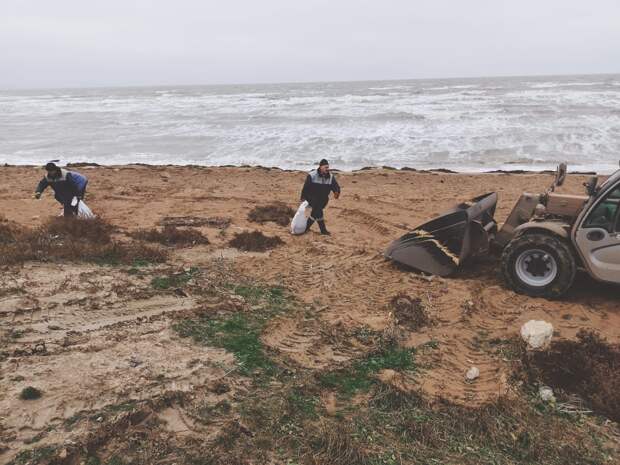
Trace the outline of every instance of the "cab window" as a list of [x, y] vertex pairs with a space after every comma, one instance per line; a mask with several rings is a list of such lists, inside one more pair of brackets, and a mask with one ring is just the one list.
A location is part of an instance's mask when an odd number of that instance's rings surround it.
[[620, 186], [618, 186], [608, 194], [607, 194], [603, 200], [599, 202], [589, 215], [584, 223], [584, 228], [601, 228], [611, 232], [620, 230]]

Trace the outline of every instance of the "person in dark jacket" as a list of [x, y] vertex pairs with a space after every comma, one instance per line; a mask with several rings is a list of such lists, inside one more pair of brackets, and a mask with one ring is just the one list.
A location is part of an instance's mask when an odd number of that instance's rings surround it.
[[34, 195], [35, 199], [40, 199], [42, 192], [49, 186], [54, 191], [56, 200], [63, 205], [64, 211], [64, 216], [77, 216], [79, 203], [84, 197], [88, 181], [86, 177], [76, 172], [66, 170], [61, 168], [58, 159], [45, 164], [46, 176], [39, 182]]
[[311, 171], [306, 178], [301, 194], [301, 201], [308, 201], [312, 209], [311, 214], [307, 221], [306, 232], [310, 230], [312, 224], [316, 221], [320, 227], [321, 234], [326, 235], [330, 234], [325, 225], [323, 209], [328, 205], [330, 191], [334, 193], [334, 197], [338, 199], [341, 191], [340, 187], [336, 180], [335, 176], [330, 172], [328, 160], [322, 159], [319, 164], [318, 169]]

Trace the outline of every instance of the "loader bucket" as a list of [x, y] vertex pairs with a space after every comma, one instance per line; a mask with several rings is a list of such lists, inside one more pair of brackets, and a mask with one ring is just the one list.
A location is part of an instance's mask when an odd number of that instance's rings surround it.
[[427, 273], [442, 276], [446, 276], [452, 273], [464, 262], [471, 257], [487, 253], [492, 239], [497, 229], [497, 225], [494, 219], [497, 197], [497, 193], [489, 193], [473, 199], [469, 202], [461, 204], [413, 230], [392, 243], [385, 252], [386, 258]]

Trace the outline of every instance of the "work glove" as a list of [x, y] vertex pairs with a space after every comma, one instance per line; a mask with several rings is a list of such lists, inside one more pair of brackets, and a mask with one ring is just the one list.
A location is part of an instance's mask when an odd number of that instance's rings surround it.
[[71, 206], [73, 207], [77, 206], [79, 201], [77, 196], [74, 196], [71, 201]]
[[35, 192], [33, 196], [33, 198], [38, 200], [39, 199], [41, 198], [41, 192]]

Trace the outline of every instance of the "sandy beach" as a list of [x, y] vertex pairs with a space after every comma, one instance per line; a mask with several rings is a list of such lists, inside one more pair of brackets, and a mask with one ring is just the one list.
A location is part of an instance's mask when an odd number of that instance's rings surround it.
[[[86, 200], [93, 211], [117, 227], [114, 236], [122, 240], [138, 229], [160, 227], [165, 218], [188, 217], [227, 220], [206, 222], [195, 228], [207, 236], [210, 244], [170, 249], [168, 261], [127, 273], [129, 267], [65, 262], [29, 262], [19, 266], [0, 266], [0, 463], [10, 463], [22, 450], [53, 445], [56, 463], [83, 463], [90, 452], [110, 458], [129, 430], [136, 434], [143, 419], [128, 415], [123, 427], [102, 429], [113, 416], [109, 408], [131, 402], [150, 402], [147, 416], [158, 421], [159, 434], [180, 442], [216, 437], [226, 424], [222, 419], [199, 426], [182, 410], [204, 392], [211, 404], [240, 397], [252, 387], [244, 377], [234, 373], [235, 358], [223, 348], [196, 344], [173, 329], [175, 323], [198, 309], [243, 306], [243, 299], [189, 289], [153, 289], [152, 277], [167, 273], [200, 270], [190, 283], [205, 289], [227, 276], [236, 276], [288, 290], [303, 311], [270, 318], [260, 335], [260, 341], [287, 369], [307, 373], [323, 373], [362, 357], [369, 351], [360, 334], [380, 335], [397, 325], [401, 347], [415, 350], [417, 363], [425, 369], [415, 375], [387, 369], [376, 374], [383, 382], [405, 392], [418, 392], [431, 403], [440, 398], [456, 406], [478, 409], [512, 394], [512, 360], [493, 343], [517, 337], [521, 325], [532, 318], [553, 323], [555, 339], [574, 340], [581, 329], [595, 330], [610, 343], [620, 343], [619, 289], [579, 276], [573, 289], [561, 300], [551, 301], [519, 295], [504, 286], [495, 257], [468, 265], [454, 276], [444, 279], [401, 270], [383, 258], [383, 252], [392, 240], [457, 203], [487, 192], [499, 192], [496, 220], [504, 221], [522, 191], [541, 192], [553, 182], [550, 174], [460, 174], [380, 169], [336, 173], [343, 192], [340, 200], [331, 200], [325, 214], [331, 237], [320, 236], [317, 229], [303, 236], [292, 236], [286, 227], [271, 222], [258, 224], [248, 220], [250, 209], [277, 201], [296, 209], [305, 173], [263, 168], [222, 168], [129, 165], [120, 167], [83, 166], [74, 168], [90, 178]], [[31, 198], [43, 170], [32, 167], [1, 167], [0, 172], [0, 213], [10, 222], [34, 228], [58, 213], [59, 207], [48, 191], [40, 202]], [[413, 330], [395, 320], [392, 300], [401, 294], [420, 300], [429, 317], [429, 324]], [[246, 253], [230, 247], [228, 243], [235, 233], [255, 230], [281, 238], [285, 244], [263, 253]], [[333, 413], [342, 407], [337, 396], [327, 389], [315, 393], [320, 408]], [[582, 194], [585, 175], [570, 175], [561, 192]], [[29, 402], [17, 401], [21, 389], [32, 384], [44, 392], [40, 400]], [[464, 374], [472, 366], [479, 367], [480, 377], [473, 383]], [[256, 455], [251, 463], [289, 463], [273, 456], [261, 462]], [[215, 380], [225, 380], [228, 390], [211, 389]], [[445, 463], [469, 463], [454, 456]], [[150, 463], [186, 463], [179, 459]], [[87, 416], [79, 412], [109, 412]], [[154, 427], [140, 426], [151, 435]], [[241, 428], [253, 429], [240, 419]]]

